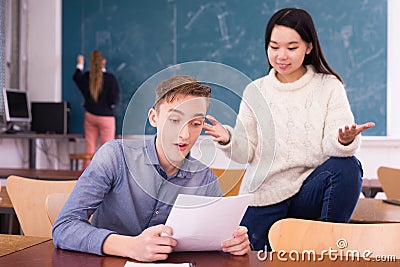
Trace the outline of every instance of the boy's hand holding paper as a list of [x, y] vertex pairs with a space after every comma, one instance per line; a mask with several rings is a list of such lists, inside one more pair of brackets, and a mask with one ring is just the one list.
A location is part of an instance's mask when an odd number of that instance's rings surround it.
[[221, 244], [225, 241], [232, 239], [234, 233], [238, 230], [240, 222], [253, 196], [251, 195], [244, 195], [229, 197], [210, 197], [190, 195], [184, 195], [180, 194], [177, 199], [165, 224], [173, 229], [173, 237], [178, 243], [173, 251], [200, 251], [221, 250]]

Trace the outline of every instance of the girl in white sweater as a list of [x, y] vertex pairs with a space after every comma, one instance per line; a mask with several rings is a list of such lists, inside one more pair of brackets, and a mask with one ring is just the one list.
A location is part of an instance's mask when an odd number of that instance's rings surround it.
[[207, 116], [212, 123], [204, 126], [206, 133], [211, 135], [221, 148], [235, 161], [248, 164], [245, 176], [240, 189], [241, 194], [250, 193], [254, 194], [254, 201], [247, 211], [241, 223], [248, 228], [250, 240], [254, 250], [270, 250], [267, 235], [272, 224], [281, 218], [292, 217], [337, 222], [348, 222], [359, 197], [362, 184], [362, 166], [354, 155], [360, 144], [360, 133], [375, 125], [371, 122], [359, 125], [355, 123], [341, 78], [330, 67], [324, 57], [311, 16], [306, 11], [295, 8], [285, 8], [275, 13], [268, 22], [265, 35], [265, 46], [270, 68], [269, 74], [249, 84], [244, 92], [235, 127], [223, 126], [213, 117]]

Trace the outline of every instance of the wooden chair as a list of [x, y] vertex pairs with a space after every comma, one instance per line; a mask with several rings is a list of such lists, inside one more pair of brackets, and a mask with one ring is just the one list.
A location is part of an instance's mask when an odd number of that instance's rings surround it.
[[45, 207], [48, 218], [52, 226], [54, 223], [58, 217], [59, 214], [70, 194], [68, 193], [54, 193], [47, 195], [47, 196], [45, 200]]
[[215, 174], [218, 177], [221, 190], [224, 196], [233, 196], [238, 195], [242, 180], [245, 173], [245, 169], [225, 169], [211, 168], [211, 169]]
[[70, 169], [73, 170], [79, 170], [79, 160], [84, 160], [82, 161], [90, 160], [93, 158], [94, 154], [80, 153], [72, 153], [74, 154], [69, 154], [70, 164]]
[[381, 166], [382, 167], [379, 167], [377, 172], [378, 174], [378, 178], [381, 184], [383, 190], [386, 195], [387, 199], [400, 199], [400, 169]]
[[398, 243], [400, 239], [400, 223], [369, 224], [336, 223], [288, 218], [280, 220], [274, 223], [270, 229], [268, 236], [271, 247], [275, 251], [285, 250], [288, 254], [292, 249], [300, 253], [311, 250], [317, 254], [321, 255], [322, 251], [328, 251], [330, 248], [339, 251], [343, 251], [344, 256], [346, 251], [358, 251], [361, 255], [367, 250], [372, 252], [371, 258], [380, 255], [393, 255], [400, 260], [400, 251]]
[[6, 188], [18, 219], [24, 235], [35, 236], [51, 237], [51, 229], [52, 227], [46, 213], [45, 202], [47, 195], [58, 192], [63, 193], [70, 193], [73, 189], [77, 181], [73, 180], [64, 181], [56, 180], [51, 181], [26, 178], [12, 175], [7, 178], [6, 183]]

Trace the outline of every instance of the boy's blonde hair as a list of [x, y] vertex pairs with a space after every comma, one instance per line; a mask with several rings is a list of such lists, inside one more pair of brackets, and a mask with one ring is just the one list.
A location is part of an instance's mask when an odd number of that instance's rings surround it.
[[186, 75], [175, 75], [161, 82], [157, 87], [155, 91], [156, 97], [154, 107], [157, 111], [160, 104], [165, 101], [169, 103], [175, 100], [179, 95], [183, 96], [187, 96], [189, 95], [194, 96], [205, 97], [209, 98], [211, 93], [211, 88], [197, 81], [194, 77]]

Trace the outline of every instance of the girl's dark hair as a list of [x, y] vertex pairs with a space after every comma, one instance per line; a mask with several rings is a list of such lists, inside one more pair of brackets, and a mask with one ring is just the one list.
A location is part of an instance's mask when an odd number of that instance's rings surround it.
[[[315, 27], [312, 18], [309, 13], [304, 10], [296, 8], [285, 8], [278, 11], [272, 16], [268, 22], [265, 33], [265, 49], [268, 59], [268, 48], [270, 41], [272, 31], [275, 25], [279, 25], [288, 27], [295, 30], [301, 37], [304, 41], [308, 43], [312, 43], [313, 48], [310, 53], [305, 56], [303, 63], [303, 65], [313, 65], [318, 73], [331, 74], [335, 76], [342, 82], [343, 82], [339, 75], [329, 66], [324, 56], [320, 45]], [[269, 68], [271, 71], [272, 67], [269, 61]]]

